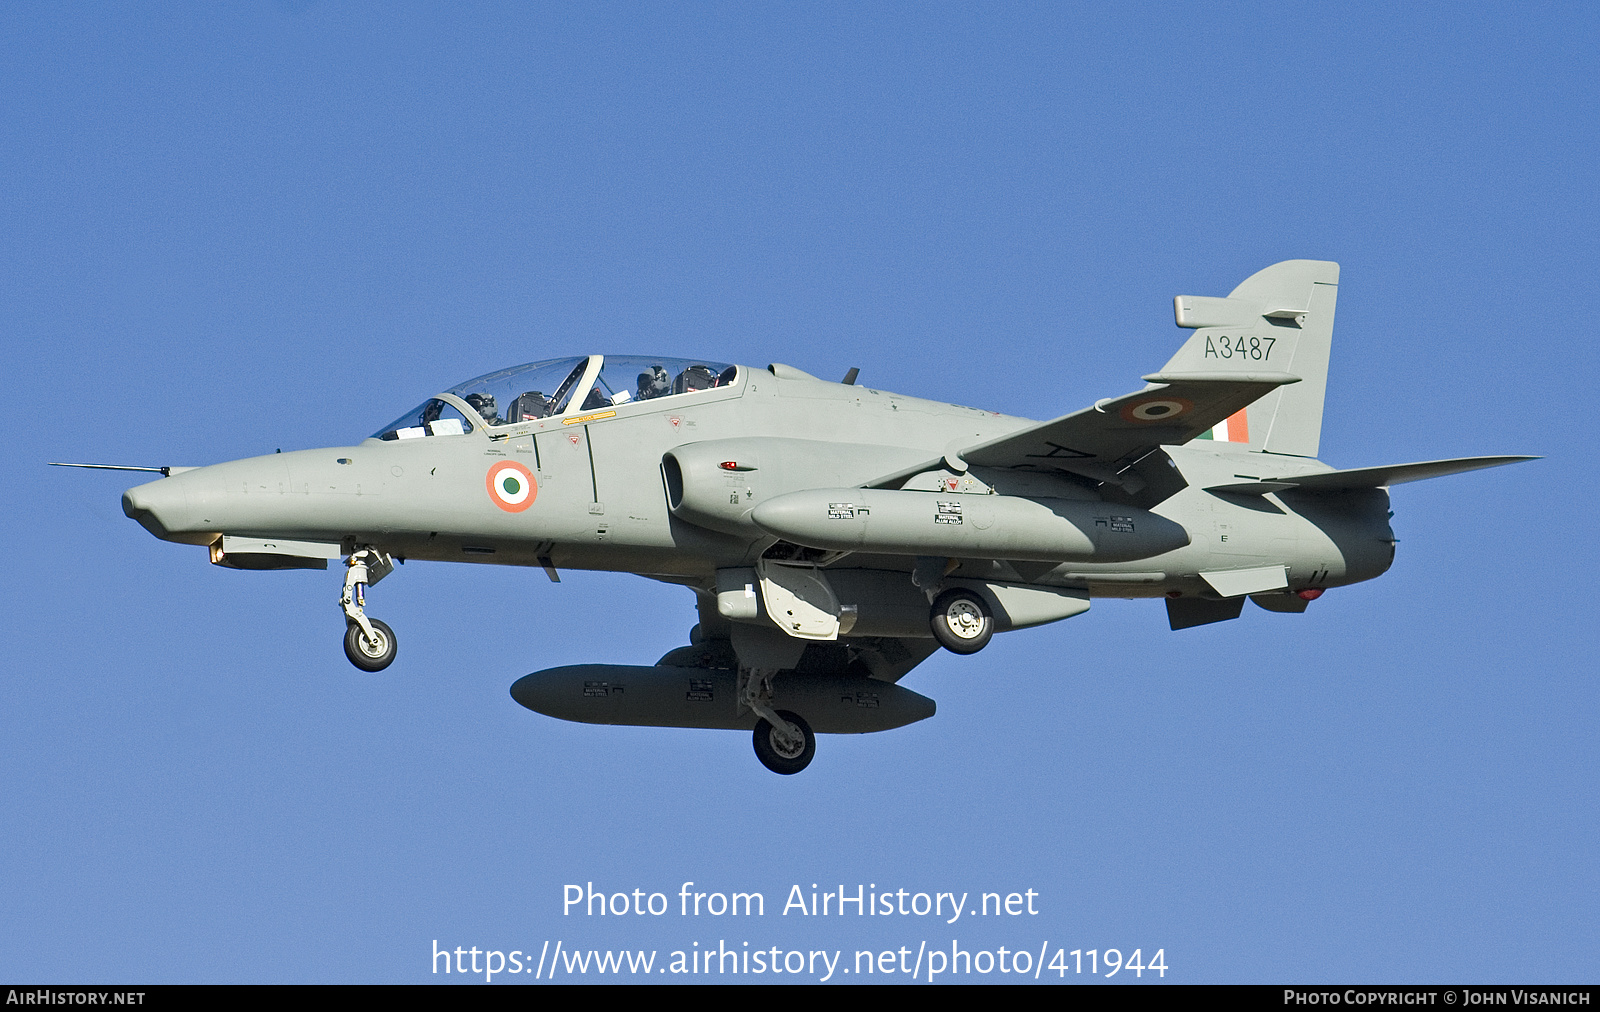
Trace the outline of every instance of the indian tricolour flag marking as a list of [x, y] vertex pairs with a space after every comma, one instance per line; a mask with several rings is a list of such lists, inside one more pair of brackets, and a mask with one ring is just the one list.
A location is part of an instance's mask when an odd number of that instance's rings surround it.
[[1241, 409], [1197, 438], [1236, 443], [1250, 443], [1247, 415], [1247, 409]]

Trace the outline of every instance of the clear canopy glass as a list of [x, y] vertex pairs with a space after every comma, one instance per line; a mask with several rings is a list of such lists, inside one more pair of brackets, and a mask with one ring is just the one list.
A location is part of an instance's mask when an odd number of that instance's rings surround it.
[[473, 425], [455, 407], [442, 400], [431, 398], [374, 433], [374, 438], [389, 440], [416, 438], [440, 435], [461, 435], [472, 431]]
[[736, 377], [736, 368], [725, 364], [686, 359], [675, 359], [641, 356], [606, 356], [597, 380], [580, 409], [586, 411], [613, 405], [680, 395], [730, 385]]
[[687, 395], [732, 384], [738, 376], [736, 366], [700, 360], [644, 356], [606, 356], [600, 359], [600, 369], [579, 397], [579, 392], [594, 356], [582, 356], [527, 364], [487, 374], [450, 388], [447, 392], [464, 400], [479, 416], [468, 420], [442, 400], [431, 399], [374, 434], [376, 438], [390, 440], [470, 432], [477, 422], [492, 428], [549, 417], [592, 411], [639, 401]]
[[583, 356], [522, 365], [479, 376], [446, 391], [463, 399], [478, 412], [487, 425], [496, 426], [562, 414], [587, 367], [590, 358]]

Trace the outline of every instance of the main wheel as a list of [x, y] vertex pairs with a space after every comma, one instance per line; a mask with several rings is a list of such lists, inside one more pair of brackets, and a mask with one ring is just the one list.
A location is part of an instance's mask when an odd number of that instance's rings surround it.
[[376, 636], [376, 641], [369, 640], [358, 623], [349, 622], [344, 640], [344, 650], [351, 663], [360, 669], [371, 672], [381, 671], [392, 663], [397, 653], [397, 643], [393, 631], [383, 621], [368, 618]]
[[769, 770], [782, 775], [794, 775], [807, 767], [814, 756], [816, 748], [815, 736], [807, 723], [798, 715], [789, 711], [776, 711], [779, 717], [798, 728], [803, 741], [797, 746], [792, 742], [784, 742], [770, 723], [763, 717], [755, 727], [753, 742], [757, 757]]
[[979, 595], [963, 589], [952, 589], [939, 596], [933, 604], [930, 613], [930, 624], [933, 635], [942, 646], [956, 654], [972, 654], [984, 648], [992, 637], [994, 624], [990, 609]]

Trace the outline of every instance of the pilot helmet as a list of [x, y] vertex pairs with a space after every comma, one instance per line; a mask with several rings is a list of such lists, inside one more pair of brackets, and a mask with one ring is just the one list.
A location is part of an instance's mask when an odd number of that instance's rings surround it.
[[671, 382], [668, 372], [661, 365], [650, 365], [648, 370], [639, 374], [638, 378], [638, 395], [641, 400], [664, 395], [670, 390]]
[[497, 404], [492, 394], [474, 392], [469, 394], [464, 398], [469, 405], [476, 409], [485, 422], [492, 424], [498, 420]]

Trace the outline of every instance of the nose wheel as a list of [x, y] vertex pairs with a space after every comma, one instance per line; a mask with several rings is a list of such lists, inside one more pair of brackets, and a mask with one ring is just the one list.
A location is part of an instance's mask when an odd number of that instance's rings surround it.
[[367, 621], [371, 636], [358, 623], [349, 622], [344, 640], [344, 650], [351, 663], [360, 669], [371, 672], [381, 671], [394, 661], [397, 650], [397, 643], [393, 631], [382, 621], [368, 617]]
[[347, 630], [344, 639], [344, 650], [351, 663], [363, 671], [378, 672], [389, 666], [397, 654], [397, 641], [392, 629], [381, 621], [367, 616], [364, 609], [367, 585], [376, 583], [393, 570], [393, 564], [388, 555], [370, 547], [362, 547], [353, 552], [347, 561], [347, 572], [340, 604], [346, 618]]

